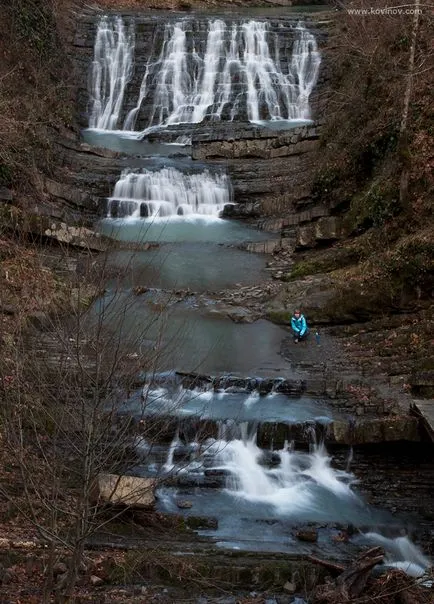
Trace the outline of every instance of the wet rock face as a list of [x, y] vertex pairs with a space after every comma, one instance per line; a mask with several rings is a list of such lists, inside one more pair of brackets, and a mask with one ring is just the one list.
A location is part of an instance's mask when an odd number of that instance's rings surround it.
[[309, 172], [313, 164], [314, 151], [318, 148], [319, 143], [320, 127], [299, 127], [289, 131], [279, 132], [243, 124], [231, 124], [232, 133], [227, 125], [218, 126], [211, 132], [207, 132], [193, 136], [192, 147], [192, 157], [197, 160], [204, 161], [208, 164], [217, 166], [224, 163], [231, 177], [234, 191], [234, 197], [238, 205], [225, 209], [225, 215], [237, 217], [257, 217], [284, 208], [289, 211], [308, 195], [310, 185]]

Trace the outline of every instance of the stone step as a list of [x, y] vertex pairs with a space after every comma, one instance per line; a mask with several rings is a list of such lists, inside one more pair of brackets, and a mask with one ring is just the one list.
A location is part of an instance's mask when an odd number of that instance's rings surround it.
[[[417, 442], [421, 440], [417, 418], [409, 416], [391, 416], [382, 418], [373, 418], [341, 419], [326, 421], [312, 420], [301, 422], [277, 422], [265, 421], [258, 424], [257, 431], [257, 443], [260, 448], [277, 450], [281, 449], [289, 442], [293, 442], [298, 446], [323, 442], [330, 445], [363, 445], [404, 441], [411, 442]], [[143, 418], [139, 425], [140, 434], [148, 441], [168, 445], [172, 442], [174, 435], [178, 432], [180, 439], [186, 442], [202, 442], [209, 438], [218, 439], [223, 421], [193, 417], [181, 420], [173, 416], [154, 415]], [[237, 437], [237, 427], [234, 425], [234, 437]]]

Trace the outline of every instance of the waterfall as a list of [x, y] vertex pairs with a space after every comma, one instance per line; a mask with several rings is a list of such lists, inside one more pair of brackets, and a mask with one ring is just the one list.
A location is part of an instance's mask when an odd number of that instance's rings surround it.
[[[146, 111], [145, 121], [147, 128], [164, 127], [178, 124], [199, 123], [205, 120], [275, 121], [280, 120], [308, 120], [310, 116], [309, 98], [317, 80], [321, 60], [315, 37], [300, 23], [292, 29], [293, 44], [290, 56], [280, 51], [280, 34], [271, 30], [268, 22], [251, 20], [229, 25], [221, 19], [208, 20], [206, 43], [202, 46], [199, 32], [195, 23], [187, 19], [165, 24], [161, 48], [153, 50], [147, 62], [136, 105], [127, 114], [123, 123], [123, 130], [134, 131], [141, 110]], [[112, 25], [104, 17], [99, 24], [95, 46], [95, 58], [93, 63], [91, 88], [92, 108], [89, 127], [107, 129], [118, 128], [126, 84], [131, 79], [135, 37], [131, 31], [127, 34], [120, 18]], [[155, 46], [160, 45], [160, 36], [155, 35]]]
[[131, 78], [133, 71], [134, 50], [135, 44], [133, 28], [127, 30], [121, 18], [117, 17], [113, 23], [103, 16], [98, 26], [94, 48], [90, 86], [90, 107], [89, 127], [104, 130], [113, 130], [118, 127], [120, 114], [123, 104], [126, 87]]
[[143, 170], [139, 172], [124, 171], [115, 186], [113, 194], [108, 201], [108, 217], [119, 217], [128, 216], [148, 218], [153, 218], [180, 216], [193, 216], [202, 215], [218, 217], [226, 204], [231, 203], [231, 191], [230, 180], [226, 174], [214, 174], [206, 170], [200, 173], [190, 174], [185, 174], [170, 166], [157, 171]]
[[[277, 452], [281, 462], [276, 467], [270, 468], [260, 462], [264, 452], [256, 445], [254, 436], [247, 439], [238, 439], [218, 441], [214, 444], [215, 466], [229, 472], [227, 483], [228, 490], [238, 497], [256, 501], [268, 502], [277, 508], [282, 513], [299, 508], [314, 507], [314, 491], [311, 487], [321, 488], [338, 498], [346, 500], [354, 505], [360, 505], [361, 501], [351, 488], [349, 483], [353, 476], [343, 471], [331, 469], [330, 460], [323, 446], [318, 446], [311, 455], [292, 452], [286, 448]], [[306, 481], [306, 478], [311, 478], [313, 482]]]
[[177, 431], [170, 445], [166, 461], [163, 467], [163, 471], [167, 473], [172, 471], [174, 468], [174, 454], [177, 448], [182, 443], [179, 439], [178, 431]]
[[245, 113], [249, 121], [305, 119], [310, 119], [309, 98], [317, 79], [320, 63], [320, 57], [315, 38], [301, 23], [296, 28], [291, 60], [287, 63], [287, 74], [283, 68], [284, 60], [280, 58], [277, 35], [270, 32], [268, 23], [251, 20], [241, 25], [233, 24], [229, 29], [224, 21], [217, 19], [209, 22], [205, 54], [201, 56], [187, 35], [188, 20], [166, 25], [162, 49], [157, 61], [151, 58], [147, 65], [136, 107], [128, 114], [124, 125], [124, 129], [133, 129], [137, 115], [144, 100], [149, 99], [152, 103], [152, 110], [149, 118], [148, 127], [186, 123], [198, 123], [206, 119], [242, 119]]
[[297, 74], [298, 86], [298, 92], [295, 111], [302, 117], [308, 119], [310, 115], [309, 104], [309, 97], [316, 83], [318, 75], [320, 63], [320, 59], [315, 38], [304, 27], [300, 26], [298, 28], [299, 35], [294, 44], [292, 58], [291, 71]]

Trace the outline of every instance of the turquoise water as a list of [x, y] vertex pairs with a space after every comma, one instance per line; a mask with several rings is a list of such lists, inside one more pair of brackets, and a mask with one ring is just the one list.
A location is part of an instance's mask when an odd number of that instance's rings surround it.
[[164, 244], [157, 248], [142, 252], [115, 251], [110, 254], [106, 262], [111, 272], [115, 270], [118, 276], [119, 282], [123, 288], [148, 287], [167, 289], [188, 289], [199, 292], [204, 291], [215, 291], [228, 288], [236, 283], [240, 285], [254, 285], [269, 278], [265, 270], [266, 259], [264, 255], [250, 254], [234, 248], [230, 248], [213, 244], [193, 243]]
[[143, 157], [150, 156], [164, 156], [183, 155], [190, 156], [191, 152], [191, 147], [187, 145], [150, 142], [141, 139], [141, 133], [125, 131], [112, 131], [92, 129], [86, 129], [81, 132], [82, 141], [90, 145], [96, 147], [109, 149], [116, 152]]
[[194, 217], [190, 218], [174, 216], [169, 218], [145, 219], [132, 218], [120, 219], [105, 218], [96, 225], [97, 230], [107, 236], [117, 240], [129, 242], [199, 242], [229, 244], [239, 243], [245, 241], [266, 241], [274, 236], [233, 221], [226, 220], [215, 217]]
[[158, 292], [150, 291], [144, 296], [136, 296], [127, 290], [110, 291], [95, 304], [92, 310], [94, 316], [100, 319], [136, 352], [146, 353], [153, 370], [159, 372], [175, 369], [179, 371], [207, 373], [237, 373], [241, 375], [251, 375], [293, 377], [290, 364], [280, 356], [280, 345], [287, 332], [282, 328], [262, 319], [250, 324], [237, 324], [229, 319], [213, 313], [214, 305], [211, 301], [208, 307], [199, 306], [194, 297], [181, 301], [165, 296]]

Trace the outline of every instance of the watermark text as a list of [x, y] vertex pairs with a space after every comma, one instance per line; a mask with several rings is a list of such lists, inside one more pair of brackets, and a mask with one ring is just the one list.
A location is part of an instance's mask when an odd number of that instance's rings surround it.
[[374, 16], [389, 15], [395, 16], [400, 15], [413, 15], [417, 14], [422, 15], [423, 13], [423, 9], [408, 5], [402, 5], [402, 6], [378, 8], [376, 7], [372, 7], [356, 9], [346, 9], [346, 12], [351, 15], [361, 16], [374, 15]]

